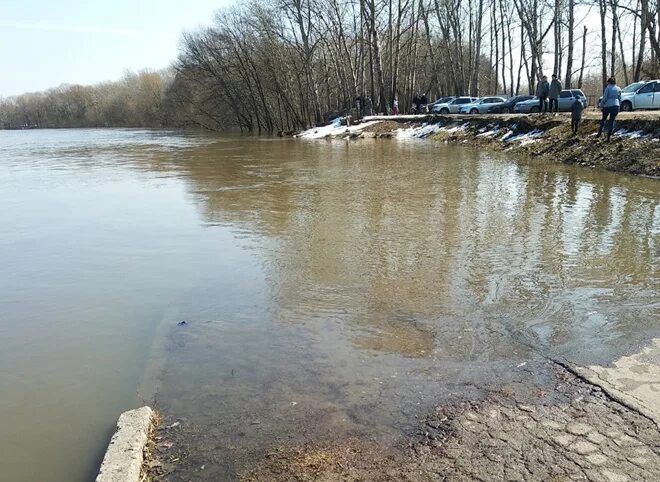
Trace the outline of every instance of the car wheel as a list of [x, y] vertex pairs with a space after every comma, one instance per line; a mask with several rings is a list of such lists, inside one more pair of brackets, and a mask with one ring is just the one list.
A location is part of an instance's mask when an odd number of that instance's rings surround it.
[[531, 106], [530, 112], [533, 113], [538, 113], [540, 110], [541, 109], [537, 106], [533, 106], [532, 108]]
[[505, 107], [503, 107], [501, 112], [505, 114], [509, 114], [510, 113], [510, 109]]
[[478, 111], [478, 109], [474, 108], [470, 110], [469, 113], [472, 114], [476, 114], [480, 113]]
[[631, 102], [627, 101], [626, 101], [621, 104], [621, 110], [625, 112], [629, 112], [633, 110]]
[[449, 109], [447, 108], [442, 108], [440, 111], [441, 114], [446, 115], [450, 113]]

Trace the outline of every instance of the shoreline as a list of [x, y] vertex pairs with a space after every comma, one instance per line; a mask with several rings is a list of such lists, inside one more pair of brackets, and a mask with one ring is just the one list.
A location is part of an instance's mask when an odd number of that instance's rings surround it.
[[[434, 411], [417, 413], [418, 427], [389, 442], [358, 432], [311, 441], [298, 441], [296, 436], [284, 437], [266, 453], [253, 459], [249, 467], [235, 474], [237, 480], [249, 481], [376, 480], [434, 480], [438, 477], [454, 480], [611, 480], [615, 481], [654, 480], [660, 475], [660, 453], [658, 449], [660, 414], [654, 410], [659, 397], [653, 388], [659, 368], [655, 360], [660, 353], [660, 339], [655, 339], [637, 354], [622, 357], [610, 367], [581, 367], [557, 361], [541, 354], [541, 358], [519, 366], [522, 379], [516, 383], [484, 388], [484, 397], [456, 396], [436, 406]], [[198, 459], [195, 433], [204, 427], [191, 427], [188, 420], [167, 417], [159, 428], [152, 457], [145, 466], [150, 481], [187, 480], [193, 476], [201, 480], [214, 478], [211, 467], [220, 461]], [[547, 369], [551, 375], [548, 386], [537, 385], [522, 374]]]
[[600, 118], [597, 112], [589, 112], [583, 117], [577, 136], [571, 135], [570, 114], [564, 113], [555, 114], [465, 115], [425, 115], [377, 116], [365, 117], [360, 124], [336, 127], [332, 125], [309, 129], [294, 136], [299, 139], [428, 139], [439, 142], [476, 146], [528, 156], [543, 161], [605, 169], [611, 171], [660, 178], [660, 113], [650, 111], [621, 114], [618, 118], [615, 131], [610, 142], [595, 137]]

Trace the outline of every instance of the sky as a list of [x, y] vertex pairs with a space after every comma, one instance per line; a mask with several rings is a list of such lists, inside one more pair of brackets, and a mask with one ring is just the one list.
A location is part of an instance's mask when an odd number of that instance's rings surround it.
[[183, 31], [210, 24], [215, 10], [233, 4], [232, 0], [0, 0], [0, 31], [3, 37], [0, 41], [0, 97], [44, 90], [64, 83], [77, 84], [89, 84], [121, 78], [125, 70], [158, 69], [166, 67], [176, 58], [178, 42]]

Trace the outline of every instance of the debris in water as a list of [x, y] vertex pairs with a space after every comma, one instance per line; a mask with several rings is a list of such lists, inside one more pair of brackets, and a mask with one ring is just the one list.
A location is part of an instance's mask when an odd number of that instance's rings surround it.
[[177, 322], [177, 326], [184, 326], [188, 324], [188, 322], [184, 320], [182, 321], [178, 323]]

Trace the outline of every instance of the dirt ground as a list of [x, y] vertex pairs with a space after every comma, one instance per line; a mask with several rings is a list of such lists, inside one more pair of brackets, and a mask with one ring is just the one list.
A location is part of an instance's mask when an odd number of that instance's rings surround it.
[[598, 167], [613, 171], [653, 176], [660, 176], [660, 118], [637, 117], [629, 116], [618, 120], [616, 128], [632, 132], [642, 132], [653, 136], [645, 138], [629, 138], [615, 135], [610, 142], [594, 136], [598, 129], [599, 121], [595, 116], [583, 119], [577, 135], [572, 136], [569, 115], [563, 114], [556, 117], [545, 115], [521, 119], [509, 118], [504, 126], [511, 128], [513, 122], [517, 131], [521, 133], [530, 132], [536, 129], [544, 131], [543, 135], [530, 143], [501, 143], [501, 136], [490, 138], [478, 138], [480, 128], [491, 128], [495, 125], [491, 121], [486, 125], [454, 135], [450, 138], [440, 135], [436, 139], [458, 142], [469, 136], [480, 145], [488, 145], [498, 150], [510, 150], [539, 160], [561, 162], [567, 164], [576, 164], [588, 167]]
[[[611, 399], [599, 388], [586, 383], [561, 367], [556, 365], [555, 387], [549, 401], [531, 405], [519, 403], [514, 393], [503, 390], [479, 401], [461, 400], [440, 406], [434, 412], [419, 420], [418, 430], [401, 438], [395, 446], [387, 447], [369, 439], [351, 438], [330, 443], [275, 448], [262, 460], [255, 460], [253, 469], [240, 475], [240, 480], [249, 481], [522, 481], [660, 481], [660, 433], [654, 422]], [[156, 432], [156, 443], [149, 466], [149, 477], [155, 481], [174, 480], [178, 464], [186, 464], [185, 446], [178, 446], [182, 421], [166, 421]], [[204, 466], [200, 466], [196, 472], [202, 481]]]

